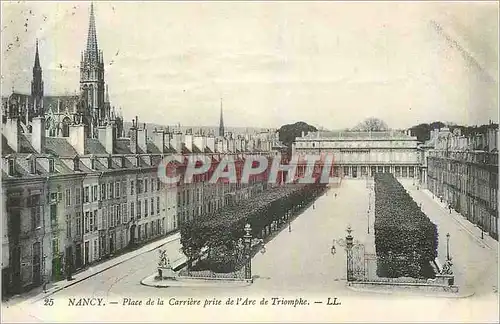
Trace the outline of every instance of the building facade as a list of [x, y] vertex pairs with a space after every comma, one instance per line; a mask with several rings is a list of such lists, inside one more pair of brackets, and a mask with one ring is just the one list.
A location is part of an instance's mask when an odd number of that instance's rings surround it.
[[431, 134], [431, 139], [426, 143], [427, 187], [435, 196], [439, 198], [491, 236], [498, 240], [498, 124], [490, 124], [484, 133], [479, 133], [466, 137], [461, 135], [459, 131], [453, 133], [447, 128], [436, 130]]
[[404, 132], [394, 131], [372, 132], [318, 132], [309, 133], [295, 139], [292, 148], [292, 155], [320, 155], [325, 153], [333, 154], [333, 175], [337, 177], [347, 177], [351, 178], [370, 177], [379, 172], [391, 173], [398, 177], [418, 178], [420, 161], [417, 149], [417, 139]]

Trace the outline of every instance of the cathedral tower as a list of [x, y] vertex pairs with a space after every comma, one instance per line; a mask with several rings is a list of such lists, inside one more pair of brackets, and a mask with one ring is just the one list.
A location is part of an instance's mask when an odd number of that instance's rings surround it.
[[43, 107], [42, 101], [43, 99], [43, 90], [42, 69], [40, 63], [38, 45], [38, 38], [36, 41], [36, 50], [34, 63], [33, 70], [33, 78], [31, 84], [31, 100], [33, 100], [32, 104], [33, 104], [34, 115], [43, 115], [42, 107]]
[[87, 46], [81, 56], [80, 75], [80, 90], [86, 103], [86, 109], [85, 113], [91, 120], [86, 121], [89, 123], [91, 133], [95, 133], [95, 127], [100, 126], [105, 118], [105, 93], [104, 70], [103, 54], [98, 48], [93, 3], [91, 3], [89, 25], [87, 42]]

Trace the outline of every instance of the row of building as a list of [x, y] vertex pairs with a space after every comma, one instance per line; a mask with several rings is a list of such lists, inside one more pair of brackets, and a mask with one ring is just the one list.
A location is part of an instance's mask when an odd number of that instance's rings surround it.
[[456, 129], [453, 133], [446, 127], [432, 132], [430, 140], [420, 147], [425, 163], [422, 167], [423, 173], [423, 180], [429, 190], [452, 208], [463, 215], [470, 221], [478, 226], [489, 235], [498, 240], [498, 124], [491, 124], [486, 126], [484, 132], [465, 136], [461, 134], [460, 129]]
[[343, 177], [355, 178], [371, 176], [378, 172], [391, 173], [398, 177], [412, 178], [424, 188], [428, 188], [433, 194], [458, 212], [462, 214], [492, 237], [498, 240], [498, 124], [491, 123], [466, 136], [461, 134], [460, 128], [456, 128], [453, 133], [446, 127], [432, 131], [427, 142], [421, 143], [408, 131], [352, 132], [313, 132], [297, 137], [291, 151], [296, 154], [315, 154], [328, 153], [334, 156], [334, 174]]
[[56, 280], [64, 275], [65, 265], [69, 263], [73, 269], [79, 269], [99, 260], [112, 256], [128, 247], [154, 239], [177, 230], [180, 224], [200, 215], [214, 212], [226, 205], [249, 197], [268, 188], [264, 177], [255, 179], [249, 184], [221, 183], [209, 184], [203, 179], [190, 183], [164, 184], [157, 173], [159, 163], [169, 154], [204, 154], [210, 156], [215, 166], [223, 156], [232, 155], [235, 160], [242, 159], [243, 152], [248, 155], [264, 155], [272, 158], [278, 154], [279, 144], [274, 133], [262, 134], [256, 140], [243, 137], [218, 137], [167, 132], [159, 130], [148, 136], [146, 128], [138, 128], [136, 120], [130, 131], [130, 138], [116, 137], [116, 126], [111, 123], [97, 128], [98, 135], [97, 139], [84, 137], [84, 125], [70, 125], [69, 137], [46, 137], [44, 116], [32, 119], [32, 133], [23, 133], [18, 118], [8, 117], [2, 132], [2, 164], [3, 230], [3, 283], [10, 283], [10, 288], [20, 288], [41, 284], [44, 275]]

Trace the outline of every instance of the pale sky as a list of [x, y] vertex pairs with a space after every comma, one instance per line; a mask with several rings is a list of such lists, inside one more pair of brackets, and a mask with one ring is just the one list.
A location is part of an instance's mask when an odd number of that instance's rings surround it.
[[[401, 128], [438, 120], [466, 124], [488, 123], [489, 118], [498, 123], [498, 3], [332, 2], [94, 2], [99, 47], [103, 50], [106, 67], [105, 79], [108, 85], [112, 104], [122, 108], [126, 121], [138, 114], [140, 121], [169, 125], [218, 125], [220, 98], [223, 97], [225, 125], [232, 126], [278, 127], [283, 124], [301, 121], [331, 129], [351, 127], [366, 117], [374, 116], [383, 119], [390, 127]], [[2, 95], [9, 94], [13, 86], [17, 91], [30, 92], [35, 41], [38, 36], [46, 94], [73, 93], [79, 89], [79, 55], [86, 45], [90, 2], [32, 2], [2, 2]]]

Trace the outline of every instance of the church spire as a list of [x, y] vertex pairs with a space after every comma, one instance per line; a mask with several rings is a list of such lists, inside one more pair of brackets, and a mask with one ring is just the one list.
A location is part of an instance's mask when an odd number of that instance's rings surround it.
[[31, 101], [33, 105], [33, 111], [41, 111], [41, 104], [43, 96], [43, 88], [42, 69], [40, 63], [38, 44], [38, 38], [36, 41], [36, 48], [35, 55], [34, 64], [32, 72], [31, 93]]
[[224, 126], [223, 117], [223, 113], [222, 98], [221, 98], [220, 115], [219, 133], [219, 136], [224, 136]]
[[95, 19], [93, 3], [91, 3], [90, 14], [89, 25], [87, 43], [87, 53], [88, 57], [92, 60], [98, 61], [99, 57], [98, 47], [97, 42], [96, 28], [95, 23]]
[[38, 39], [36, 39], [36, 49], [34, 65], [34, 69], [39, 69], [41, 70], [39, 55], [38, 43]]

